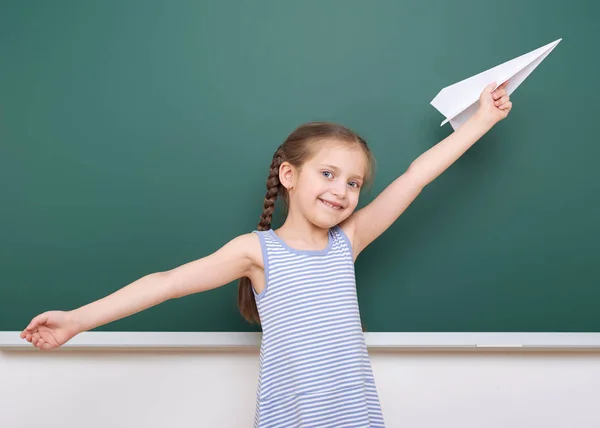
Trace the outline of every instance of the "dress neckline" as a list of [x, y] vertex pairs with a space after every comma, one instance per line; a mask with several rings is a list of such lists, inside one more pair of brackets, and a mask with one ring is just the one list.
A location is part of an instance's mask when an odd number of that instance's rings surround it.
[[281, 245], [289, 251], [296, 254], [315, 255], [324, 255], [328, 253], [332, 246], [332, 240], [333, 242], [332, 233], [330, 229], [328, 232], [328, 242], [325, 248], [316, 250], [303, 250], [294, 248], [288, 245], [273, 229], [269, 229], [269, 232], [273, 238], [277, 240]]

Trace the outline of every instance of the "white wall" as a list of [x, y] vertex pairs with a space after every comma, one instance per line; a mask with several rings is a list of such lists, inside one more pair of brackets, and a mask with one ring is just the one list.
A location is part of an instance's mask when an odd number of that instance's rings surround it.
[[[0, 428], [57, 427], [66, 428], [203, 427], [235, 428], [252, 427], [258, 367], [257, 353], [248, 351], [224, 352], [75, 351], [61, 350], [49, 352], [19, 351], [0, 351]], [[600, 427], [600, 353], [487, 352], [477, 351], [456, 353], [371, 351], [372, 362], [388, 428], [396, 427], [493, 428], [542, 427], [547, 428]]]

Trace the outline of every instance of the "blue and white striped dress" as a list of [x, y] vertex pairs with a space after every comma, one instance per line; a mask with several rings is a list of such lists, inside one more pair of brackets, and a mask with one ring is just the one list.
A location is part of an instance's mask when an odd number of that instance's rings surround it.
[[341, 428], [384, 427], [383, 417], [362, 329], [357, 300], [353, 257], [351, 246], [344, 232], [337, 226], [329, 230], [329, 242], [325, 249], [316, 251], [291, 249], [273, 230], [257, 231], [262, 247], [266, 285], [260, 294], [255, 294], [263, 332], [260, 353], [260, 371], [254, 428], [279, 428], [298, 427]]

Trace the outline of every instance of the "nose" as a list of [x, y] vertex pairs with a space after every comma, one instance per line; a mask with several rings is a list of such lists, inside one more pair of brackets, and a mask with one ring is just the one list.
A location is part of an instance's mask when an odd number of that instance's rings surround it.
[[347, 188], [345, 183], [341, 181], [335, 182], [331, 189], [332, 194], [340, 198], [345, 198], [347, 192]]

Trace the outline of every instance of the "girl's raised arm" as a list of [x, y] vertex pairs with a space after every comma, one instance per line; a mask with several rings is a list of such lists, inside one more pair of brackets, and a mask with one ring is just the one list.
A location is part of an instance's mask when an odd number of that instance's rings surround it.
[[499, 121], [506, 118], [512, 106], [505, 89], [508, 81], [494, 90], [494, 83], [485, 88], [480, 97], [480, 104], [477, 113], [473, 116], [457, 130], [413, 161], [407, 170], [387, 187], [368, 205], [351, 216], [344, 227], [348, 230], [348, 234], [351, 238], [355, 257], [382, 233], [400, 216], [419, 194], [423, 188], [435, 179], [451, 165]]

